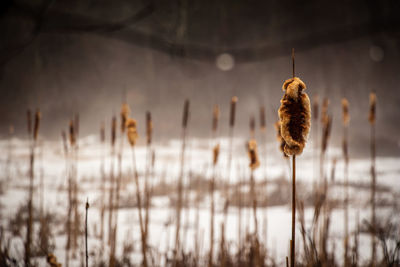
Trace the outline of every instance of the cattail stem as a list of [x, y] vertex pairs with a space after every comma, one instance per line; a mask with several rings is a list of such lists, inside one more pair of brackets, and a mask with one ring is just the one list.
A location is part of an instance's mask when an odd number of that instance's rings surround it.
[[376, 176], [375, 163], [376, 153], [375, 132], [375, 124], [371, 124], [371, 145], [370, 143], [371, 149], [371, 225], [372, 229], [371, 244], [371, 260], [372, 266], [375, 266], [376, 258], [376, 236], [375, 238], [376, 232], [376, 213], [375, 215], [376, 209], [375, 197], [376, 193]]
[[89, 255], [88, 257], [88, 240], [87, 242], [88, 234], [88, 215], [89, 203], [87, 198], [86, 205], [85, 224], [85, 251], [86, 267], [90, 266], [88, 264]]
[[135, 148], [132, 145], [132, 162], [133, 166], [134, 176], [136, 187], [136, 195], [138, 208], [139, 222], [141, 235], [142, 249], [142, 253], [143, 259], [142, 263], [144, 267], [147, 267], [147, 262], [146, 251], [147, 247], [146, 245], [144, 229], [143, 224], [142, 211], [142, 207], [140, 191], [139, 180], [136, 164]]
[[210, 210], [211, 208], [210, 228], [210, 247], [209, 262], [208, 266], [211, 267], [213, 266], [214, 243], [214, 231], [215, 203], [214, 195], [215, 179], [215, 175], [216, 167], [217, 166], [213, 165], [213, 172], [212, 177], [210, 183], [210, 191], [211, 205]]
[[348, 232], [348, 201], [349, 196], [348, 179], [348, 169], [349, 161], [347, 153], [347, 147], [348, 141], [347, 126], [343, 126], [343, 150], [346, 151], [344, 155], [344, 171], [345, 187], [344, 208], [344, 261], [344, 266], [347, 267], [349, 263], [348, 256], [348, 241], [349, 237]]
[[294, 154], [292, 157], [292, 236], [291, 255], [291, 267], [295, 267], [295, 224], [296, 204], [296, 157]]

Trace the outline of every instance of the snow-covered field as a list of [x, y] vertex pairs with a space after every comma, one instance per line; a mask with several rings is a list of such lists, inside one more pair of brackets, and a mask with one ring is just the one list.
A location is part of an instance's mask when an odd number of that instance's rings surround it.
[[[39, 142], [36, 150], [34, 207], [40, 209], [40, 191], [43, 190], [43, 209], [55, 214], [56, 222], [51, 230], [54, 237], [55, 248], [54, 253], [60, 262], [64, 264], [66, 238], [64, 226], [68, 206], [66, 164], [62, 142]], [[107, 259], [109, 254], [107, 246], [101, 251], [101, 243], [98, 237], [100, 225], [100, 199], [108, 200], [108, 195], [102, 195], [101, 189], [102, 181], [101, 168], [103, 160], [107, 178], [112, 164], [110, 148], [99, 144], [97, 136], [91, 136], [80, 140], [77, 165], [79, 189], [79, 212], [84, 220], [85, 202], [88, 198], [91, 205], [89, 212], [89, 241], [90, 261], [100, 258]], [[23, 242], [25, 236], [21, 230], [20, 237], [11, 238], [10, 221], [27, 201], [29, 180], [28, 176], [29, 160], [28, 141], [12, 139], [0, 141], [1, 152], [0, 157], [2, 192], [0, 196], [1, 202], [1, 225], [6, 231], [5, 241], [10, 239], [10, 255], [22, 261], [24, 253]], [[131, 149], [127, 145], [123, 151], [122, 164], [123, 175], [127, 178], [121, 189], [121, 203], [118, 215], [117, 255], [121, 256], [124, 244], [132, 243], [134, 250], [130, 257], [133, 262], [139, 263], [141, 259], [138, 214], [135, 203], [135, 188], [133, 180]], [[259, 233], [263, 242], [267, 239], [269, 254], [279, 263], [283, 263], [288, 252], [291, 224], [289, 198], [285, 204], [258, 208]], [[176, 191], [168, 192], [167, 186], [165, 192], [153, 197], [150, 212], [149, 244], [155, 256], [174, 248], [175, 208], [169, 202], [176, 197]], [[378, 190], [377, 202], [384, 204], [377, 206], [377, 217], [381, 219], [392, 216], [398, 225], [400, 220], [397, 207], [400, 202], [400, 159], [380, 157], [376, 162]], [[357, 223], [370, 218], [370, 158], [363, 159], [351, 159], [349, 171], [350, 191], [350, 231], [354, 230]], [[183, 211], [184, 236], [182, 240], [185, 251], [194, 251], [196, 242], [200, 245], [200, 250], [203, 255], [207, 253], [209, 245], [210, 201], [208, 193], [199, 204], [198, 214], [193, 201]], [[150, 185], [156, 186], [160, 184], [175, 185], [180, 173], [180, 165], [181, 141], [173, 140], [168, 143], [152, 146], [155, 153], [155, 164], [149, 176]], [[259, 147], [261, 166], [254, 173], [256, 181], [260, 184], [266, 177], [270, 183], [268, 190], [270, 196], [281, 179], [289, 181], [289, 163], [281, 156], [276, 143], [269, 143], [266, 152], [263, 146]], [[211, 162], [212, 158], [211, 140], [195, 139], [188, 142], [185, 159], [184, 180], [187, 185], [193, 177], [209, 179], [212, 174]], [[297, 180], [302, 191], [298, 191], [299, 196], [304, 196], [311, 191], [312, 183], [317, 176], [319, 160], [314, 158], [315, 154], [310, 143], [302, 156], [297, 158]], [[331, 182], [330, 197], [342, 199], [343, 164], [340, 149], [330, 148], [326, 162], [325, 171]], [[250, 176], [247, 156], [244, 144], [245, 140], [235, 139], [230, 183], [246, 182]], [[331, 213], [330, 244], [335, 244], [335, 253], [340, 260], [342, 254], [343, 220], [343, 210], [340, 205]], [[234, 207], [229, 209], [226, 231], [226, 238], [233, 252], [237, 249], [238, 227], [238, 209]], [[229, 172], [227, 168], [228, 139], [220, 139], [221, 151], [216, 174], [217, 182], [221, 181], [226, 182]], [[220, 225], [223, 219], [223, 202], [220, 191], [216, 191], [215, 243], [220, 240]], [[147, 147], [139, 146], [135, 148], [138, 171], [142, 184], [145, 171]], [[368, 234], [361, 234], [359, 250], [363, 259], [367, 259], [369, 254], [370, 238]], [[253, 230], [252, 212], [251, 208], [244, 208], [242, 212], [243, 229]], [[306, 224], [310, 225], [313, 214], [313, 207], [307, 206], [305, 210]], [[331, 181], [332, 161], [336, 157], [335, 176]], [[71, 262], [73, 266], [78, 265], [81, 259], [80, 254]], [[37, 258], [38, 265], [45, 266], [45, 259]], [[191, 190], [188, 200], [195, 199], [196, 193]], [[298, 230], [298, 250], [301, 251], [300, 233]], [[113, 159], [115, 166], [114, 170], [117, 174], [117, 160]], [[159, 264], [163, 264], [164, 257], [160, 257], [161, 261]], [[196, 236], [196, 226], [200, 234]], [[36, 232], [39, 223], [35, 223]]]

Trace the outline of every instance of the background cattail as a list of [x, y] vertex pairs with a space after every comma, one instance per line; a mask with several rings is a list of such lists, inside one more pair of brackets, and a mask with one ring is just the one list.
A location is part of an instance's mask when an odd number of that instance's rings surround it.
[[133, 146], [136, 144], [136, 141], [138, 137], [136, 126], [136, 120], [132, 119], [127, 119], [126, 125], [127, 129], [127, 135], [130, 145]]
[[69, 125], [69, 138], [71, 147], [75, 145], [76, 141], [75, 130], [75, 125], [73, 121], [74, 120], [70, 120]]
[[218, 144], [214, 146], [213, 151], [213, 165], [216, 165], [218, 162], [220, 147], [220, 145]]
[[31, 136], [32, 130], [32, 118], [31, 111], [29, 108], [27, 111], [27, 127], [28, 135]]
[[125, 132], [126, 122], [128, 118], [130, 113], [130, 109], [128, 105], [129, 104], [124, 103], [123, 105], [122, 103], [120, 115], [121, 117], [121, 132]]
[[376, 94], [372, 92], [370, 94], [369, 100], [370, 104], [369, 115], [368, 119], [370, 123], [371, 124], [375, 124], [376, 112]]
[[147, 144], [150, 145], [152, 141], [152, 134], [153, 126], [151, 114], [148, 110], [146, 113], [146, 130]]
[[266, 129], [266, 120], [265, 107], [263, 106], [261, 106], [259, 111], [260, 119], [260, 127], [261, 131], [265, 131]]
[[310, 122], [311, 114], [310, 101], [307, 95], [302, 91], [306, 89], [306, 86], [299, 78], [295, 77], [285, 81], [282, 88], [286, 92], [281, 101], [281, 105], [278, 112], [281, 123], [281, 136], [286, 142], [284, 150], [287, 155], [298, 155], [302, 153], [307, 139], [311, 124]]
[[104, 122], [102, 122], [100, 128], [100, 142], [103, 143], [105, 142], [105, 126]]
[[189, 115], [189, 107], [190, 103], [188, 99], [186, 99], [184, 105], [183, 115], [182, 122], [182, 127], [184, 128], [188, 127], [187, 126]]
[[39, 110], [38, 108], [35, 114], [34, 129], [33, 135], [34, 133], [34, 140], [37, 140], [39, 128], [41, 116], [41, 114]]
[[349, 109], [349, 103], [347, 99], [346, 98], [342, 98], [341, 102], [342, 104], [342, 109], [343, 113], [342, 120], [344, 126], [348, 126], [350, 120]]
[[326, 115], [324, 120], [323, 121], [323, 132], [322, 143], [322, 147], [321, 147], [323, 154], [326, 150], [327, 146], [329, 140], [331, 127], [332, 119], [330, 115]]
[[321, 114], [321, 121], [323, 125], [324, 123], [324, 122], [327, 118], [328, 115], [327, 115], [329, 104], [329, 100], [328, 98], [324, 98], [322, 105]]
[[236, 104], [238, 100], [239, 99], [235, 96], [233, 96], [231, 100], [230, 113], [230, 117], [229, 121], [230, 123], [230, 127], [233, 127], [235, 124], [235, 116], [236, 108]]
[[216, 132], [218, 127], [218, 123], [220, 112], [219, 107], [216, 103], [216, 105], [214, 105], [213, 113], [212, 130], [214, 132]]
[[116, 135], [117, 120], [115, 116], [113, 116], [112, 119], [111, 135], [111, 145], [113, 146], [115, 145]]
[[313, 98], [313, 105], [312, 107], [313, 119], [316, 120], [318, 119], [319, 109], [319, 96], [317, 95], [316, 94]]
[[256, 140], [252, 139], [247, 142], [247, 148], [248, 154], [250, 161], [249, 167], [253, 170], [257, 168], [260, 164], [258, 156]]

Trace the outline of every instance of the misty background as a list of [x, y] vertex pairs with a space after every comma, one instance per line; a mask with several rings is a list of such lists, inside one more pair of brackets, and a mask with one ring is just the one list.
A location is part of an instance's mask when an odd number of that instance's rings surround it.
[[210, 137], [212, 105], [221, 104], [221, 136], [227, 135], [230, 97], [238, 95], [236, 136], [247, 137], [249, 116], [254, 115], [258, 118], [260, 104], [266, 106], [269, 141], [274, 142], [276, 133], [273, 124], [277, 119], [277, 112], [283, 92], [281, 88], [284, 80], [291, 77], [291, 48], [296, 50], [296, 75], [306, 83], [309, 96], [329, 97], [333, 117], [332, 144], [341, 145], [341, 97], [348, 97], [350, 104], [350, 152], [352, 156], [361, 155], [367, 156], [369, 147], [369, 126], [368, 122], [369, 92], [374, 90], [377, 95], [377, 155], [400, 155], [400, 90], [398, 83], [400, 64], [400, 1], [242, 1], [234, 0], [211, 1], [167, 0], [141, 1], [96, 1], [4, 0], [2, 4], [0, 16], [0, 135], [4, 138], [8, 136], [9, 125], [14, 125], [16, 136], [26, 138], [26, 110], [40, 108], [42, 115], [40, 134], [44, 139], [59, 140], [61, 130], [67, 128], [69, 119], [79, 112], [81, 137], [98, 133], [102, 120], [110, 127], [112, 114], [118, 115], [124, 95], [132, 111], [131, 116], [138, 120], [138, 132], [143, 138], [145, 131], [144, 121], [146, 110], [151, 111], [154, 122], [155, 143], [179, 137], [183, 103], [186, 98], [191, 100], [189, 131], [190, 137]]

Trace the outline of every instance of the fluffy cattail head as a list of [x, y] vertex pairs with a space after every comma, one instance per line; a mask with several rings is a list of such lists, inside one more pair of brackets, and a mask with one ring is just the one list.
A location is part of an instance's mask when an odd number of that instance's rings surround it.
[[32, 130], [32, 118], [31, 111], [29, 108], [27, 111], [27, 127], [28, 135], [31, 136]]
[[189, 107], [190, 103], [188, 99], [186, 99], [184, 103], [183, 115], [182, 120], [182, 127], [185, 128], [187, 127], [187, 125], [189, 117]]
[[230, 112], [230, 117], [229, 122], [230, 127], [234, 127], [235, 123], [236, 104], [238, 100], [239, 99], [235, 96], [234, 95], [231, 99]]
[[369, 111], [369, 115], [368, 119], [371, 125], [375, 124], [376, 116], [376, 94], [372, 92], [371, 92], [369, 97], [370, 107]]
[[274, 125], [277, 132], [277, 140], [279, 143], [279, 148], [281, 152], [282, 152], [284, 157], [289, 157], [287, 156], [289, 155], [285, 154], [284, 149], [286, 143], [284, 139], [282, 138], [281, 133], [281, 128], [280, 124], [281, 124], [279, 120], [278, 120]]
[[34, 130], [33, 134], [34, 140], [37, 140], [39, 128], [41, 116], [41, 114], [38, 108], [35, 113]]
[[343, 112], [342, 117], [342, 121], [344, 126], [348, 126], [350, 120], [349, 109], [349, 103], [347, 99], [346, 98], [342, 98], [341, 102], [342, 104], [342, 110]]
[[249, 166], [251, 170], [253, 170], [259, 167], [260, 164], [258, 156], [257, 148], [257, 144], [255, 140], [254, 139], [250, 139], [247, 143], [246, 147], [247, 147], [248, 154], [250, 162]]
[[113, 146], [115, 145], [116, 137], [117, 120], [115, 116], [112, 117], [111, 134], [111, 145]]
[[74, 121], [71, 119], [69, 123], [69, 135], [70, 145], [71, 147], [75, 145], [76, 141], [76, 137], [75, 126]]
[[285, 81], [282, 88], [285, 92], [285, 94], [281, 100], [281, 105], [278, 112], [280, 120], [281, 135], [285, 142], [284, 151], [286, 155], [297, 155], [301, 154], [304, 148], [308, 135], [311, 123], [310, 121], [311, 115], [310, 101], [306, 93], [302, 92], [305, 90], [306, 86], [299, 78], [295, 77]]
[[315, 121], [318, 120], [319, 108], [319, 96], [317, 95], [316, 94], [313, 98], [313, 106], [312, 108], [313, 118]]
[[261, 131], [265, 131], [266, 129], [266, 120], [265, 107], [263, 106], [261, 106], [259, 111], [260, 119], [260, 127]]
[[147, 144], [150, 145], [152, 141], [152, 134], [153, 126], [151, 114], [148, 110], [146, 113], [146, 130]]
[[220, 145], [218, 144], [214, 146], [213, 151], [213, 165], [216, 165], [218, 162], [220, 147]]
[[126, 121], [128, 118], [130, 113], [130, 109], [128, 105], [129, 104], [123, 103], [121, 107], [120, 118], [121, 116], [121, 132], [123, 132], [125, 131]]
[[135, 145], [138, 138], [138, 135], [136, 125], [136, 120], [128, 118], [126, 122], [127, 134], [128, 140], [130, 144], [133, 147]]
[[220, 112], [219, 107], [216, 103], [216, 105], [214, 105], [213, 113], [212, 130], [214, 132], [216, 132], [218, 127], [218, 123]]

